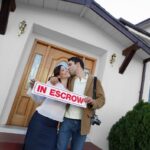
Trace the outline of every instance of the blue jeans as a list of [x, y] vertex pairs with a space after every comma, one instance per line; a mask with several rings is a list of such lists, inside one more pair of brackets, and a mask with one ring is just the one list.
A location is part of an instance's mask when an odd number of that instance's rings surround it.
[[[71, 145], [71, 150], [83, 150], [84, 143], [86, 139], [86, 135], [81, 135], [80, 132], [81, 126], [81, 122], [80, 120], [64, 118], [64, 120], [60, 127], [59, 133], [58, 135], [57, 150], [67, 150], [67, 148], [70, 142]], [[71, 144], [70, 141], [70, 139], [71, 140]]]

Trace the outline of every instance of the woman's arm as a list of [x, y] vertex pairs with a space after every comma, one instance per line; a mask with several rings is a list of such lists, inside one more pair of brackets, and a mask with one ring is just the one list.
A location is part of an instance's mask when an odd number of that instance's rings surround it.
[[45, 97], [33, 94], [32, 91], [32, 89], [30, 87], [27, 92], [27, 95], [31, 97], [36, 103], [41, 103], [45, 98]]
[[29, 88], [27, 92], [27, 95], [31, 97], [35, 102], [40, 103], [45, 99], [45, 97], [33, 94], [32, 91], [32, 89], [36, 81], [33, 79], [32, 79], [29, 84], [30, 87]]

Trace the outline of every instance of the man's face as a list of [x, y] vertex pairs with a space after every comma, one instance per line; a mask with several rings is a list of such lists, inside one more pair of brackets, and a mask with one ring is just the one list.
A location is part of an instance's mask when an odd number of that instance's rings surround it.
[[68, 69], [71, 75], [76, 75], [77, 67], [77, 63], [76, 65], [73, 61], [69, 61], [68, 64]]

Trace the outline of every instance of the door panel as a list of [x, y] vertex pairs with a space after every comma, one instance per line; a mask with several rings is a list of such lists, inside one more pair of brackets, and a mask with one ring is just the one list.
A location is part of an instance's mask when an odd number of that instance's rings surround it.
[[84, 58], [85, 70], [88, 70], [88, 73], [93, 74], [94, 74], [96, 62], [96, 60], [94, 61], [88, 58]]
[[51, 55], [50, 53], [51, 61], [49, 69], [48, 77], [50, 77], [51, 76], [54, 69], [57, 64], [63, 61], [67, 62], [68, 58], [75, 56], [77, 56], [75, 54], [64, 51], [61, 50], [53, 47], [51, 49]]
[[87, 56], [84, 56], [75, 52], [72, 52], [62, 48], [39, 41], [35, 41], [33, 48], [25, 68], [24, 71], [22, 78], [18, 87], [18, 90], [9, 116], [7, 124], [12, 125], [23, 126], [27, 126], [30, 119], [33, 113], [38, 105], [25, 93], [27, 93], [28, 85], [31, 79], [35, 78], [37, 80], [43, 82], [47, 82], [48, 78], [52, 75], [54, 68], [57, 64], [63, 61], [67, 62], [68, 58], [72, 57], [73, 56], [77, 56], [83, 59], [86, 68], [89, 72], [94, 73], [95, 64], [96, 60]]

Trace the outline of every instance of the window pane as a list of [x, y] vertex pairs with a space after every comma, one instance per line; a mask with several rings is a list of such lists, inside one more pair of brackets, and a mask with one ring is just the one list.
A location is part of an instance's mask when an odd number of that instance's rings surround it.
[[27, 86], [25, 87], [27, 87], [31, 79], [35, 79], [36, 76], [40, 65], [42, 59], [42, 55], [36, 54], [35, 59], [34, 57], [34, 62], [33, 62], [29, 76], [27, 82]]

